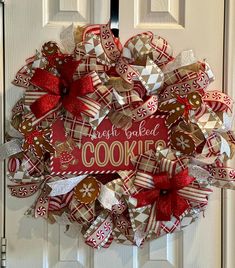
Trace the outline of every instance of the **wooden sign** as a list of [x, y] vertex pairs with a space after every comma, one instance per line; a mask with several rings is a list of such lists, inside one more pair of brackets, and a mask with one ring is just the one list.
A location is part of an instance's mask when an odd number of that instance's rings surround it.
[[151, 149], [155, 149], [158, 145], [166, 146], [169, 142], [169, 136], [168, 129], [165, 124], [165, 116], [152, 116], [140, 122], [135, 122], [130, 129], [126, 130], [119, 129], [112, 125], [108, 118], [106, 119], [100, 124], [92, 137], [83, 137], [81, 148], [77, 147], [71, 138], [66, 137], [62, 120], [57, 120], [52, 129], [52, 143], [55, 148], [55, 153], [51, 158], [51, 170], [53, 174], [84, 174], [113, 173], [120, 170], [132, 170], [133, 166], [130, 160], [135, 156]]

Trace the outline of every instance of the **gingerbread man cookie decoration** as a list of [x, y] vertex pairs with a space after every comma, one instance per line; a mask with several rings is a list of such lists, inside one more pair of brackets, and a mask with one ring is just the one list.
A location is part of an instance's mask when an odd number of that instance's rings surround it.
[[69, 138], [65, 141], [56, 141], [54, 145], [55, 147], [55, 157], [60, 159], [60, 163], [61, 167], [62, 170], [66, 170], [69, 166], [70, 165], [75, 165], [79, 162], [78, 161], [74, 156], [72, 153], [75, 147], [75, 142], [71, 139], [73, 138]]
[[27, 119], [21, 122], [18, 129], [24, 136], [24, 141], [22, 147], [24, 152], [26, 152], [29, 150], [33, 152], [39, 159], [43, 158], [46, 152], [53, 153], [54, 149], [47, 139], [47, 137], [50, 133], [51, 132], [47, 129], [40, 129], [36, 126], [33, 126], [32, 121], [33, 120]]
[[61, 67], [67, 61], [72, 59], [71, 55], [62, 54], [56, 42], [50, 41], [49, 41], [42, 46], [42, 54], [47, 60], [47, 64], [46, 69], [56, 68], [57, 69]]
[[167, 126], [170, 126], [176, 122], [180, 119], [182, 119], [188, 121], [189, 111], [192, 110], [196, 110], [200, 107], [201, 107], [202, 102], [200, 94], [197, 92], [192, 92], [187, 95], [181, 96], [180, 95], [174, 96], [174, 100], [172, 101], [168, 101], [160, 103], [159, 108], [160, 112], [168, 112], [169, 114], [166, 119], [166, 122]]

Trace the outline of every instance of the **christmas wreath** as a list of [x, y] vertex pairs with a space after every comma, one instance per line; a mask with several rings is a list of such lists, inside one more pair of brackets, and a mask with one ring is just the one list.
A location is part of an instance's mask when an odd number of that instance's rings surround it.
[[86, 244], [94, 248], [107, 248], [114, 240], [119, 243], [142, 246], [144, 242], [181, 229], [194, 222], [205, 209], [213, 186], [233, 189], [235, 185], [235, 170], [224, 165], [224, 162], [232, 157], [234, 152], [235, 136], [231, 129], [232, 121], [232, 100], [219, 90], [206, 90], [208, 86], [215, 78], [207, 62], [197, 60], [191, 50], [185, 51], [174, 57], [172, 49], [166, 40], [150, 32], [146, 32], [133, 36], [122, 46], [108, 25], [69, 26], [61, 34], [61, 46], [51, 40], [42, 46], [41, 51], [26, 60], [26, 64], [17, 73], [12, 84], [25, 88], [24, 95], [13, 107], [10, 126], [6, 136], [7, 140], [0, 148], [2, 159], [8, 158], [8, 173], [10, 194], [18, 198], [25, 198], [36, 195], [35, 203], [25, 213], [36, 218], [45, 218], [48, 222], [68, 225], [79, 224]]

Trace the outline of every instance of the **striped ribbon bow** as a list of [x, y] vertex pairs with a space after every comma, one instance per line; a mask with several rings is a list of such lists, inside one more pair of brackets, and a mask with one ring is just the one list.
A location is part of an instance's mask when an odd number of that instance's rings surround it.
[[46, 70], [38, 68], [36, 69], [34, 74], [30, 81], [31, 84], [48, 93], [43, 95], [38, 99], [30, 105], [31, 110], [35, 115], [38, 119], [43, 116], [60, 104], [68, 111], [75, 116], [78, 117], [83, 113], [89, 116], [92, 116], [89, 105], [80, 98], [86, 95], [95, 91], [91, 75], [87, 75], [77, 80], [73, 81], [73, 75], [76, 69], [79, 64], [79, 61], [70, 61], [62, 65], [60, 72], [60, 77], [55, 76]]
[[171, 215], [178, 217], [184, 213], [189, 206], [187, 201], [183, 197], [178, 194], [178, 190], [179, 190], [187, 186], [196, 179], [188, 175], [188, 169], [181, 170], [182, 171], [170, 178], [166, 172], [153, 175], [153, 180], [155, 188], [148, 190], [143, 191], [132, 196], [137, 199], [137, 207], [145, 206], [153, 203], [157, 200], [157, 210], [156, 219], [160, 221], [168, 221], [171, 219]]

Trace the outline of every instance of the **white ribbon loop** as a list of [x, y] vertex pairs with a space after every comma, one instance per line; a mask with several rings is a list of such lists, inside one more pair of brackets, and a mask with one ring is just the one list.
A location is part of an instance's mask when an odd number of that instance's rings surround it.
[[0, 146], [0, 160], [3, 160], [10, 157], [11, 156], [16, 154], [22, 152], [22, 142], [18, 139], [13, 139], [1, 145]]

